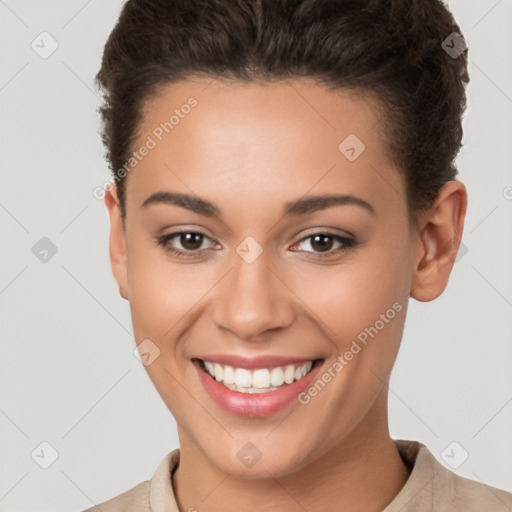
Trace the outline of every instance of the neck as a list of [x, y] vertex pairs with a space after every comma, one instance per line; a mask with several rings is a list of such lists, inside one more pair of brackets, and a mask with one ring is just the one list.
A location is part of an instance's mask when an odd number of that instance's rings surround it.
[[402, 488], [410, 475], [410, 470], [403, 462], [388, 432], [386, 415], [385, 428], [378, 429], [376, 425], [382, 424], [382, 417], [376, 422], [378, 411], [370, 412], [366, 418], [347, 436], [308, 465], [283, 477], [275, 478], [270, 473], [268, 478], [254, 480], [237, 478], [223, 472], [213, 466], [186, 436], [180, 437], [180, 463], [174, 474], [173, 483], [176, 499], [181, 512], [206, 509], [210, 512], [261, 512], [271, 510], [284, 510], [291, 512], [303, 512], [307, 510], [349, 510], [353, 512], [381, 512], [394, 498]]

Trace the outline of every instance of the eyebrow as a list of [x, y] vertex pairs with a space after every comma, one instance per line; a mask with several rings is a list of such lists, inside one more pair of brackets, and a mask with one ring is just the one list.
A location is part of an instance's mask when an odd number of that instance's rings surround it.
[[[322, 210], [330, 207], [342, 205], [355, 205], [363, 208], [376, 217], [376, 212], [372, 205], [366, 201], [353, 195], [343, 194], [339, 195], [320, 195], [308, 196], [289, 202], [285, 203], [283, 217], [297, 216]], [[188, 209], [198, 214], [209, 217], [221, 217], [221, 211], [214, 203], [199, 197], [187, 194], [167, 191], [159, 191], [148, 197], [141, 205], [142, 208], [155, 204], [171, 204]]]

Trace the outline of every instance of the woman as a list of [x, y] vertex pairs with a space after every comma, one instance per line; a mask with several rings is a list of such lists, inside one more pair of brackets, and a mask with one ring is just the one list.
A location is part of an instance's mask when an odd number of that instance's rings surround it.
[[121, 295], [130, 302], [136, 345], [151, 380], [177, 422], [180, 447], [164, 457], [152, 478], [98, 506], [102, 511], [310, 511], [341, 510], [386, 512], [439, 510], [490, 511], [512, 508], [512, 494], [458, 476], [444, 468], [420, 442], [391, 439], [388, 428], [387, 387], [402, 337], [409, 297], [425, 302], [435, 300], [445, 289], [460, 245], [468, 198], [453, 163], [462, 143], [461, 119], [466, 105], [467, 63], [465, 43], [451, 14], [440, 1], [386, 0], [363, 1], [267, 0], [128, 0], [106, 45], [98, 82], [104, 93], [104, 138], [113, 179], [104, 196], [110, 217], [110, 258]]

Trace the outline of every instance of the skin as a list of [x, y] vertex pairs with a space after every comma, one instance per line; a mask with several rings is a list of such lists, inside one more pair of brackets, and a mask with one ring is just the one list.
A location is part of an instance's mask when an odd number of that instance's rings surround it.
[[[419, 217], [416, 227], [408, 222], [405, 183], [379, 134], [384, 127], [373, 102], [353, 91], [331, 92], [308, 78], [252, 85], [197, 78], [165, 86], [146, 103], [136, 147], [192, 95], [199, 103], [130, 173], [127, 180], [125, 233], [115, 186], [105, 194], [111, 224], [110, 251], [112, 269], [123, 297], [129, 301], [136, 343], [148, 338], [160, 349], [160, 356], [145, 369], [177, 423], [182, 458], [172, 481], [180, 510], [238, 511], [302, 510], [335, 510], [380, 511], [399, 493], [410, 473], [395, 448], [388, 430], [387, 402], [389, 377], [400, 345], [409, 296], [420, 301], [433, 301], [446, 287], [462, 235], [467, 199], [465, 186], [457, 181], [446, 182], [432, 208]], [[396, 302], [403, 307], [307, 406], [296, 402], [281, 412], [265, 418], [245, 418], [220, 410], [203, 387], [190, 358], [216, 352], [253, 356], [269, 354], [323, 358], [326, 369], [348, 350], [361, 331], [375, 323]], [[295, 217], [283, 217], [283, 204], [305, 196], [335, 193], [353, 194], [373, 205], [375, 215], [356, 205], [340, 205]], [[220, 218], [204, 216], [170, 203], [140, 207], [151, 194], [164, 190], [193, 194], [216, 204], [223, 214]], [[159, 236], [181, 230], [205, 233], [201, 246], [176, 237], [168, 244], [189, 253], [184, 257], [173, 255], [155, 242]], [[342, 244], [332, 237], [326, 252], [308, 236], [327, 231], [333, 235], [352, 236], [358, 243], [345, 251], [335, 252]], [[367, 146], [357, 159], [350, 162], [337, 147], [352, 132]], [[250, 235], [263, 248], [259, 258], [248, 264], [235, 250]], [[236, 453], [250, 441], [263, 456], [251, 469], [242, 464]]]

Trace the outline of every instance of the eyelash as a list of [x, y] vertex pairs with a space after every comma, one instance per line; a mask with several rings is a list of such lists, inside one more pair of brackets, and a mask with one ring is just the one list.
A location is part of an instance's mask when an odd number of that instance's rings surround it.
[[[330, 250], [323, 253], [321, 252], [313, 252], [315, 258], [326, 258], [339, 253], [347, 252], [359, 244], [355, 239], [341, 236], [333, 233], [320, 231], [311, 234], [299, 240], [296, 245], [315, 236], [320, 235], [331, 237], [343, 244], [338, 249]], [[163, 247], [165, 251], [173, 254], [179, 257], [193, 257], [206, 249], [192, 251], [185, 251], [169, 246], [169, 241], [178, 236], [184, 234], [191, 234], [203, 235], [203, 237], [208, 238], [206, 234], [196, 231], [179, 231], [171, 233], [156, 238], [157, 245]], [[305, 251], [309, 253], [310, 251]]]

